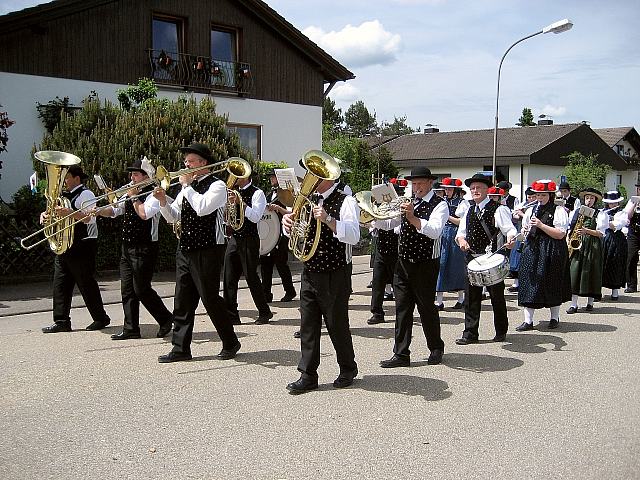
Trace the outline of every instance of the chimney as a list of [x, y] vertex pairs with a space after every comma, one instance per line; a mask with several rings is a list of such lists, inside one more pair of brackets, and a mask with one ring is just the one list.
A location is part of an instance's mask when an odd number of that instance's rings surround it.
[[553, 125], [553, 120], [548, 118], [544, 119], [539, 119], [538, 122], [538, 126], [542, 126]]
[[439, 131], [439, 129], [437, 127], [433, 126], [429, 126], [424, 128], [423, 133], [425, 134], [438, 133]]

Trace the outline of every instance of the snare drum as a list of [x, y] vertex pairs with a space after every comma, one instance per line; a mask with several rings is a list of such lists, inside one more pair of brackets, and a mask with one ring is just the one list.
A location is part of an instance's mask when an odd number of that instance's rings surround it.
[[490, 286], [501, 282], [509, 273], [509, 259], [504, 255], [497, 253], [490, 253], [476, 257], [468, 263], [467, 268], [469, 283], [474, 286]]
[[272, 251], [276, 246], [280, 238], [281, 228], [280, 218], [275, 211], [268, 211], [266, 209], [263, 215], [257, 226], [260, 239], [260, 247], [259, 252], [260, 256], [266, 255]]

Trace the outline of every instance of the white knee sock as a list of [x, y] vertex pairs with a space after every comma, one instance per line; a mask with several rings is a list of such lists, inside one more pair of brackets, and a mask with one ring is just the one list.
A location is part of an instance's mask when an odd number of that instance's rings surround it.
[[392, 286], [391, 284], [386, 284], [385, 289], [385, 293], [389, 294], [392, 293], [393, 293]]
[[534, 314], [535, 310], [533, 308], [525, 307], [523, 310], [525, 323], [532, 325], [533, 323]]
[[518, 278], [514, 279], [514, 281], [513, 286], [515, 287], [519, 287], [519, 279]]
[[559, 318], [560, 306], [556, 306], [554, 307], [550, 307], [551, 319], [555, 319], [558, 320]]
[[465, 294], [464, 290], [460, 290], [462, 291], [458, 291], [458, 302], [460, 303], [464, 303], [464, 294]]
[[443, 300], [444, 292], [437, 292], [436, 295], [436, 301], [438, 305], [443, 304]]
[[571, 304], [572, 307], [578, 308], [578, 295], [572, 295]]
[[619, 296], [619, 289], [615, 288], [617, 289], [612, 289], [612, 291], [611, 295], [614, 299], [615, 298]]
[[588, 297], [588, 299], [587, 304], [592, 306], [594, 302], [594, 297]]

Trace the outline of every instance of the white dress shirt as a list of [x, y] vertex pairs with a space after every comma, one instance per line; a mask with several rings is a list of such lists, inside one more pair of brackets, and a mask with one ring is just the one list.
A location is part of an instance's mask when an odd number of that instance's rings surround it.
[[[514, 238], [518, 232], [512, 222], [512, 214], [508, 207], [503, 205], [499, 205], [496, 210], [494, 217], [494, 224], [506, 238]], [[467, 217], [471, 209], [470, 204], [461, 219], [456, 238], [466, 238]], [[491, 200], [487, 197], [477, 205], [480, 213]]]
[[[85, 187], [85, 189], [79, 194], [74, 203], [75, 208], [89, 216], [95, 205], [95, 196], [93, 192]], [[86, 239], [93, 238], [97, 238], [98, 232], [96, 220], [96, 216], [90, 216], [88, 222], [84, 222], [87, 228], [87, 235]], [[71, 194], [84, 185], [79, 185], [73, 189], [70, 192]]]
[[[569, 217], [567, 213], [565, 208], [560, 206], [556, 206], [554, 213], [553, 222], [553, 226], [558, 229], [564, 232], [568, 231], [569, 225]], [[529, 208], [525, 213], [522, 223], [523, 226], [528, 224], [532, 216], [533, 208]]]
[[[596, 226], [595, 230], [600, 231], [604, 237], [605, 232], [609, 226], [609, 218], [608, 214], [606, 214], [600, 209], [596, 218]], [[571, 223], [573, 223], [574, 219], [579, 212], [579, 207], [571, 212]]]
[[[258, 223], [261, 219], [266, 207], [266, 198], [263, 190], [257, 189], [252, 196], [251, 202], [251, 206], [246, 205], [245, 210], [245, 218], [254, 223]], [[248, 188], [252, 184], [250, 181], [242, 190]]]
[[[217, 209], [224, 207], [227, 199], [227, 189], [225, 183], [220, 180], [215, 180], [204, 194], [200, 194], [190, 185], [184, 186], [173, 202], [169, 203], [169, 197], [167, 203], [164, 207], [160, 207], [160, 211], [168, 223], [174, 223], [181, 219], [181, 209], [183, 197], [187, 200], [198, 216], [204, 216], [212, 213]], [[200, 181], [212, 174], [207, 174], [197, 179]]]
[[[333, 236], [340, 241], [349, 245], [354, 245], [360, 240], [360, 232], [359, 221], [360, 209], [354, 197], [346, 195], [340, 210], [340, 220], [336, 220], [336, 230]], [[336, 188], [335, 182], [334, 185], [322, 194], [319, 194], [318, 206], [322, 206], [324, 200], [330, 196]]]

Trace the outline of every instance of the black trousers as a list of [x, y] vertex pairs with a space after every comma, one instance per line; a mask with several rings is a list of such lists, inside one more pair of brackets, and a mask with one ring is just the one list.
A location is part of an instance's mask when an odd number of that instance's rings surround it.
[[283, 236], [279, 240], [277, 246], [267, 255], [260, 257], [260, 265], [263, 291], [267, 299], [272, 297], [272, 280], [274, 264], [277, 269], [279, 275], [281, 279], [285, 294], [289, 294], [295, 296], [296, 292], [293, 284], [291, 271], [288, 265], [288, 258], [289, 254], [288, 245], [288, 238]]
[[61, 255], [56, 255], [54, 263], [53, 294], [53, 319], [55, 323], [70, 324], [70, 313], [74, 287], [77, 285], [93, 321], [100, 323], [109, 323], [110, 319], [105, 311], [98, 284], [95, 278], [95, 262], [97, 250], [97, 239], [88, 239], [74, 242], [71, 248]]
[[439, 313], [433, 301], [434, 298], [440, 263], [439, 258], [420, 261], [415, 263], [399, 258], [396, 265], [393, 284], [396, 304], [395, 340], [394, 353], [400, 357], [409, 357], [412, 332], [414, 308], [417, 306], [423, 330], [429, 351], [444, 350], [444, 343], [441, 337], [441, 330]]
[[173, 319], [174, 325], [172, 342], [174, 352], [189, 353], [194, 323], [195, 313], [200, 298], [222, 342], [223, 349], [232, 349], [238, 342], [232, 322], [228, 316], [223, 298], [219, 295], [220, 279], [220, 273], [225, 246], [221, 245], [213, 246], [183, 253], [179, 248], [176, 255], [176, 280]]
[[[468, 280], [465, 291], [465, 328], [463, 334], [463, 338], [474, 339], [478, 339], [479, 335], [479, 327], [483, 287], [469, 285]], [[508, 322], [506, 304], [504, 294], [505, 282], [501, 282], [487, 287], [489, 294], [494, 316], [494, 324], [496, 335], [506, 334], [508, 329]]]
[[298, 368], [304, 378], [311, 380], [317, 380], [317, 371], [320, 361], [320, 346], [322, 319], [324, 318], [328, 333], [336, 352], [337, 362], [340, 368], [340, 373], [347, 376], [355, 374], [357, 367], [349, 324], [348, 306], [351, 284], [349, 270], [346, 266], [334, 271], [321, 273], [309, 272], [305, 267], [302, 273], [300, 295], [301, 325], [300, 333], [301, 345], [301, 357]]
[[121, 250], [120, 268], [121, 284], [121, 292], [124, 314], [124, 325], [123, 330], [127, 332], [140, 333], [139, 318], [140, 302], [146, 308], [159, 325], [164, 325], [172, 322], [172, 315], [151, 285], [153, 275], [158, 253], [158, 245], [156, 241], [151, 243], [136, 246], [123, 243]]
[[373, 265], [372, 291], [370, 311], [374, 316], [382, 318], [384, 317], [383, 305], [385, 289], [386, 285], [393, 282], [394, 274], [398, 257], [397, 251], [386, 255], [377, 251], [374, 258]]
[[638, 282], [637, 281], [637, 267], [639, 259], [640, 239], [640, 232], [634, 232], [629, 230], [627, 237], [628, 250], [626, 272], [627, 287], [637, 289]]
[[248, 286], [253, 300], [260, 316], [271, 316], [271, 311], [266, 299], [260, 278], [257, 271], [259, 260], [259, 247], [260, 241], [259, 237], [249, 237], [237, 238], [233, 235], [228, 242], [224, 259], [224, 278], [223, 293], [229, 316], [232, 320], [239, 321], [239, 316], [237, 298], [238, 284], [240, 277], [244, 274]]

